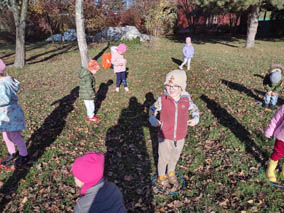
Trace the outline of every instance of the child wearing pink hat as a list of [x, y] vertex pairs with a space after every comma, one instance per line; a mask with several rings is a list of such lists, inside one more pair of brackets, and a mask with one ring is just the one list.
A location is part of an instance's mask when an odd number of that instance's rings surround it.
[[[2, 166], [11, 166], [13, 165], [18, 166], [24, 164], [28, 162], [28, 155], [27, 148], [25, 142], [21, 136], [21, 131], [26, 129], [25, 120], [24, 114], [21, 107], [17, 102], [18, 100], [17, 93], [19, 89], [19, 81], [18, 81], [12, 77], [5, 74], [6, 66], [4, 62], [0, 58], [0, 131], [3, 135], [3, 140], [5, 141], [9, 154], [1, 163]], [[16, 150], [16, 146], [18, 148], [19, 154], [17, 156]]]
[[127, 91], [128, 93], [129, 90], [127, 86], [126, 75], [126, 67], [127, 61], [123, 56], [123, 55], [126, 51], [127, 48], [125, 44], [121, 43], [123, 44], [119, 44], [116, 48], [116, 46], [111, 47], [111, 62], [113, 65], [114, 72], [116, 75], [116, 92], [120, 92], [119, 91], [121, 80], [124, 86], [125, 91]]
[[81, 187], [81, 198], [77, 202], [73, 212], [78, 213], [83, 213], [87, 212], [98, 213], [106, 212], [111, 213], [125, 213], [126, 211], [124, 204], [123, 198], [122, 194], [117, 186], [113, 183], [108, 181], [103, 178], [104, 168], [104, 155], [101, 153], [90, 152], [76, 159], [72, 167], [72, 171], [74, 178], [76, 186]]

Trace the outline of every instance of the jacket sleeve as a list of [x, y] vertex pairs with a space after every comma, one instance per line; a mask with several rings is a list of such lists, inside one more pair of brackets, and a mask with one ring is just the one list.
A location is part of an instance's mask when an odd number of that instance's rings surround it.
[[187, 56], [187, 52], [186, 47], [183, 47], [183, 54], [186, 59]]
[[196, 124], [200, 123], [199, 122], [199, 112], [198, 108], [193, 102], [191, 99], [192, 98], [189, 98], [190, 100], [189, 110], [188, 108], [190, 115]]
[[281, 91], [282, 89], [283, 91], [284, 85], [283, 79], [281, 79], [281, 82], [275, 86], [274, 92], [278, 92], [277, 93]]
[[156, 117], [159, 111], [161, 111], [162, 107], [161, 101], [161, 97], [159, 97], [155, 103], [150, 107], [149, 112], [149, 121], [152, 126], [157, 126], [159, 121]]
[[265, 135], [270, 138], [272, 136], [273, 136], [276, 129], [283, 121], [283, 115], [284, 109], [284, 105], [282, 105], [280, 109], [275, 113], [270, 122], [268, 126], [265, 131]]

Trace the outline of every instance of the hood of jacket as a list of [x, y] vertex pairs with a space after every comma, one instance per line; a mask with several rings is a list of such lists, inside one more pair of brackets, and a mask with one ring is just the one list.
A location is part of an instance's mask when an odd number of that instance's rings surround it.
[[20, 82], [14, 78], [10, 76], [6, 76], [6, 77], [1, 78], [1, 80], [7, 87], [15, 92], [18, 92], [20, 84]]
[[85, 76], [90, 74], [90, 71], [87, 69], [81, 66], [78, 71], [78, 75], [80, 79], [84, 77]]

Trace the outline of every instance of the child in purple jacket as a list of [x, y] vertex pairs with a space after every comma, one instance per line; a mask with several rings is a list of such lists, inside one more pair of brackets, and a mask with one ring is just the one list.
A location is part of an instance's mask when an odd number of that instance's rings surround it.
[[194, 55], [194, 50], [193, 46], [191, 42], [191, 38], [190, 37], [186, 37], [186, 44], [184, 46], [183, 51], [184, 59], [183, 63], [179, 66], [179, 69], [183, 69], [183, 67], [187, 62], [187, 70], [190, 70], [190, 64], [191, 60]]
[[[275, 170], [277, 166], [278, 162], [284, 154], [284, 105], [282, 105], [279, 110], [275, 113], [265, 131], [265, 136], [269, 138], [274, 137], [276, 140], [274, 146], [273, 152], [270, 158], [266, 172], [267, 178], [272, 182], [277, 182], [277, 180], [275, 174]], [[281, 174], [284, 178], [284, 163], [283, 165]]]

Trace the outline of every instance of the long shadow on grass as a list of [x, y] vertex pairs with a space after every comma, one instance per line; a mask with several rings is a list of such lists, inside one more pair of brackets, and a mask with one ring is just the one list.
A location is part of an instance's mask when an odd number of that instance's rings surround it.
[[[46, 45], [48, 45], [48, 43], [46, 42], [40, 42], [42, 43], [37, 43], [33, 45], [27, 45], [28, 47], [26, 48], [26, 52], [35, 49], [42, 47]], [[6, 57], [8, 57], [15, 54], [15, 50], [13, 49], [15, 49], [14, 44], [12, 49], [14, 50], [8, 50], [12, 52], [5, 54], [7, 55], [0, 56], [1, 60], [2, 59]]]
[[25, 178], [28, 173], [30, 169], [44, 153], [47, 147], [49, 147], [57, 138], [61, 133], [66, 123], [66, 119], [69, 113], [74, 109], [73, 105], [79, 95], [79, 87], [75, 87], [68, 95], [52, 103], [51, 105], [59, 104], [52, 112], [44, 121], [41, 127], [33, 133], [28, 141], [30, 145], [28, 151], [30, 157], [30, 161], [25, 167], [16, 169], [14, 172], [5, 183], [0, 190], [0, 194], [2, 197], [0, 204], [0, 212], [3, 212], [5, 205], [9, 203], [12, 198], [12, 194], [16, 192], [19, 184], [20, 180]]
[[[31, 62], [27, 64], [34, 64], [49, 60], [50, 59], [57, 56], [65, 53], [74, 47], [77, 46], [77, 43], [73, 42], [62, 46], [63, 47], [58, 48], [45, 52], [42, 53], [31, 57], [25, 61], [29, 62]], [[48, 56], [42, 59], [38, 61], [32, 62], [29, 61], [32, 61], [39, 57], [44, 56], [44, 55], [48, 55]], [[76, 50], [79, 48], [76, 48], [72, 50]], [[53, 53], [55, 53], [50, 55], [47, 54]]]
[[222, 79], [221, 82], [231, 89], [237, 90], [242, 93], [244, 93], [249, 96], [253, 98], [257, 101], [261, 102], [264, 100], [262, 99], [258, 96], [253, 93], [252, 90], [249, 89], [242, 85], [238, 83], [232, 82]]
[[98, 60], [104, 53], [109, 47], [110, 43], [108, 42], [107, 46], [98, 53], [93, 59], [94, 60]]
[[220, 44], [231, 47], [236, 48], [243, 47], [238, 44], [236, 45], [230, 44], [231, 42], [235, 42], [243, 38], [237, 38], [232, 36], [228, 34], [214, 35], [204, 35], [200, 33], [198, 34], [187, 33], [185, 34], [177, 34], [173, 36], [172, 36], [168, 38], [174, 41], [174, 42], [181, 43], [185, 43], [185, 40], [187, 36], [190, 36], [192, 39], [193, 46], [195, 44], [200, 44], [200, 45], [208, 43], [217, 44], [217, 43]]
[[263, 165], [268, 158], [268, 153], [263, 151], [251, 138], [250, 134], [246, 128], [235, 119], [232, 115], [228, 113], [226, 109], [222, 108], [219, 104], [209, 98], [205, 95], [201, 95], [201, 99], [207, 104], [207, 107], [217, 119], [220, 124], [227, 128], [231, 130], [231, 131], [245, 146], [246, 152], [253, 156], [257, 162], [261, 163]]
[[[146, 126], [149, 128], [150, 136], [152, 144], [152, 150], [154, 159], [154, 163], [157, 170], [158, 160], [158, 128], [151, 126], [149, 122], [145, 122]], [[146, 116], [145, 120], [148, 120], [149, 110], [151, 106], [155, 103], [155, 99], [153, 94], [150, 92], [145, 95], [145, 101], [143, 105], [144, 105], [146, 112]]]
[[171, 57], [172, 61], [179, 66], [182, 64], [182, 61], [178, 59]]
[[98, 90], [96, 94], [95, 103], [95, 114], [97, 114], [97, 113], [100, 108], [102, 103], [105, 99], [107, 95], [108, 89], [109, 91], [109, 86], [113, 84], [113, 80], [109, 80], [105, 83], [101, 83]]
[[121, 111], [117, 124], [107, 130], [105, 141], [107, 148], [105, 167], [105, 175], [108, 179], [117, 184], [122, 191], [126, 207], [129, 212], [153, 212], [152, 200], [153, 200], [151, 177], [151, 165], [149, 156], [147, 150], [143, 128], [148, 120], [146, 119], [148, 116], [144, 110], [144, 106], [138, 102], [136, 97], [131, 97], [129, 100], [129, 106]]

